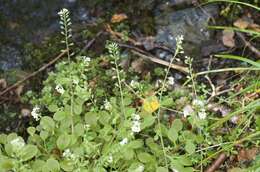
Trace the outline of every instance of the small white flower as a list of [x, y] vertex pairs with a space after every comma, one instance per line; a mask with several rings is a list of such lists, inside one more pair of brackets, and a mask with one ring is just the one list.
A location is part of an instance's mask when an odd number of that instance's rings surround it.
[[33, 118], [37, 121], [41, 118], [41, 114], [39, 113], [40, 109], [38, 106], [35, 106], [32, 111], [31, 114]]
[[59, 85], [56, 85], [55, 89], [58, 93], [63, 94], [64, 94], [65, 91], [61, 84], [57, 84]]
[[61, 9], [58, 13], [58, 15], [62, 16], [69, 12], [68, 9], [65, 8]]
[[73, 84], [78, 85], [79, 84], [79, 80], [77, 79], [73, 79]]
[[134, 121], [139, 121], [140, 119], [140, 115], [134, 113], [133, 115], [132, 113], [132, 117]]
[[196, 99], [194, 99], [192, 103], [192, 105], [196, 107], [200, 107], [200, 108], [205, 106], [205, 104], [202, 100]]
[[204, 110], [206, 109], [201, 109], [200, 113], [199, 111], [198, 113], [198, 117], [203, 120], [204, 119], [206, 119], [207, 115], [206, 111]]
[[185, 118], [188, 116], [192, 115], [194, 112], [193, 108], [189, 105], [186, 105], [183, 109], [183, 113]]
[[174, 79], [174, 77], [168, 77], [168, 84], [173, 86], [175, 82]]
[[16, 138], [14, 139], [10, 142], [11, 144], [14, 148], [14, 149], [19, 150], [23, 147], [25, 146], [25, 145], [24, 141], [20, 138]]
[[86, 65], [84, 66], [89, 66], [89, 64], [91, 60], [91, 58], [86, 56], [81, 56], [81, 60], [82, 59], [84, 64]]
[[123, 145], [124, 145], [128, 143], [128, 140], [129, 139], [125, 138], [118, 144]]
[[141, 165], [137, 167], [134, 171], [135, 172], [143, 172], [145, 168], [143, 167], [145, 166]]
[[62, 156], [63, 154], [63, 157], [68, 159], [75, 160], [76, 158], [76, 156], [69, 150], [71, 149], [67, 149], [63, 152]]
[[112, 109], [112, 106], [110, 102], [106, 99], [104, 102], [104, 109], [108, 110], [108, 111]]
[[139, 83], [137, 81], [133, 80], [130, 82], [130, 86], [134, 88], [138, 88], [139, 87]]
[[132, 127], [131, 128], [132, 132], [137, 133], [139, 133], [141, 130], [140, 122], [138, 121], [133, 121], [132, 123]]
[[113, 156], [111, 155], [109, 155], [108, 159], [108, 163], [112, 163], [113, 161]]

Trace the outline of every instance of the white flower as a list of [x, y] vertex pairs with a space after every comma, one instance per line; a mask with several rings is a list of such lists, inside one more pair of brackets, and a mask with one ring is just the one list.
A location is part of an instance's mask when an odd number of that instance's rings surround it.
[[176, 37], [176, 51], [177, 49], [179, 53], [184, 53], [182, 45], [184, 39], [183, 35], [180, 35]]
[[104, 102], [104, 109], [108, 110], [108, 111], [112, 109], [112, 106], [110, 102], [106, 99]]
[[194, 99], [192, 103], [193, 106], [198, 107], [204, 107], [205, 105], [205, 104], [202, 100], [196, 99]]
[[206, 119], [207, 115], [206, 111], [204, 110], [206, 109], [201, 109], [200, 113], [199, 111], [198, 113], [198, 117], [203, 120], [204, 119]]
[[133, 121], [132, 123], [132, 127], [131, 128], [132, 132], [137, 133], [139, 133], [141, 130], [140, 122], [138, 121]]
[[128, 143], [128, 140], [129, 139], [125, 138], [118, 144], [123, 145], [124, 145]]
[[108, 163], [112, 163], [113, 162], [113, 158], [112, 155], [109, 155], [108, 159]]
[[75, 160], [76, 158], [76, 156], [69, 150], [71, 149], [67, 149], [63, 152], [62, 156], [63, 154], [63, 157], [68, 159]]
[[133, 80], [130, 82], [130, 86], [134, 88], [138, 88], [139, 87], [139, 83], [137, 81]]
[[174, 85], [175, 82], [173, 77], [168, 77], [168, 84], [170, 85]]
[[11, 144], [14, 148], [14, 149], [19, 150], [23, 147], [25, 146], [25, 145], [24, 141], [20, 138], [16, 138], [14, 139], [10, 142]]
[[61, 9], [58, 13], [58, 15], [62, 16], [69, 12], [68, 9], [65, 8]]
[[55, 88], [58, 93], [63, 94], [64, 94], [65, 91], [61, 84], [58, 84], [58, 86], [57, 84]]
[[135, 172], [143, 172], [145, 168], [143, 167], [145, 166], [141, 165], [137, 167], [134, 171]]
[[188, 116], [192, 115], [194, 112], [193, 108], [189, 105], [186, 105], [183, 109], [183, 113], [185, 118]]
[[81, 56], [80, 58], [82, 59], [84, 64], [86, 65], [84, 66], [89, 66], [89, 62], [91, 61], [91, 58], [86, 56]]
[[40, 112], [39, 114], [40, 108], [37, 106], [35, 106], [32, 111], [31, 114], [33, 118], [37, 121], [40, 119], [41, 116]]
[[140, 119], [140, 115], [134, 113], [133, 115], [132, 113], [132, 117], [134, 121], [139, 121]]

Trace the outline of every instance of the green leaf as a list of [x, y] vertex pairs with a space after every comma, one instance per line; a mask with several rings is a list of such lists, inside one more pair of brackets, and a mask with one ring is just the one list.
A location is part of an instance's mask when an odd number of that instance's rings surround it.
[[74, 128], [74, 134], [77, 136], [83, 136], [84, 134], [84, 129], [85, 131], [84, 126], [82, 123], [78, 123]]
[[41, 119], [40, 124], [42, 127], [44, 129], [51, 132], [53, 131], [55, 127], [55, 123], [51, 117], [45, 116]]
[[18, 155], [20, 157], [21, 161], [27, 161], [31, 159], [36, 156], [36, 155], [38, 152], [38, 148], [34, 145], [27, 145], [25, 146], [21, 149], [21, 150]]
[[168, 135], [168, 137], [172, 142], [176, 142], [178, 138], [178, 133], [176, 129], [172, 127], [168, 130], [167, 137]]
[[6, 171], [12, 170], [12, 169], [15, 165], [15, 160], [9, 159], [0, 159], [0, 170], [2, 171], [3, 169], [3, 172]]
[[68, 118], [68, 115], [66, 111], [61, 111], [63, 110], [59, 111], [58, 111], [54, 114], [53, 119], [57, 121], [61, 121], [65, 119], [67, 116]]
[[143, 163], [147, 163], [155, 161], [154, 160], [153, 156], [151, 154], [144, 152], [142, 152], [137, 155], [138, 159]]
[[182, 130], [183, 126], [183, 124], [181, 120], [179, 119], [175, 119], [172, 123], [172, 128], [173, 128], [178, 132]]
[[166, 97], [161, 101], [160, 105], [161, 103], [161, 106], [170, 107], [174, 104], [173, 99], [172, 97]]
[[42, 172], [45, 166], [45, 161], [37, 159], [37, 160], [34, 161], [32, 165], [32, 168], [34, 172]]
[[48, 138], [49, 134], [47, 131], [41, 131], [40, 134], [41, 139], [44, 141]]
[[57, 140], [57, 146], [60, 150], [64, 150], [65, 149], [69, 146], [71, 138], [70, 140], [70, 138], [68, 134], [63, 134], [59, 136]]
[[192, 141], [188, 140], [186, 143], [185, 147], [185, 151], [190, 154], [194, 153], [196, 149], [196, 147], [194, 143]]
[[73, 111], [76, 115], [80, 115], [81, 114], [83, 109], [82, 110], [83, 103], [84, 105], [84, 100], [80, 98], [77, 98], [73, 104]]
[[0, 134], [0, 144], [5, 144], [7, 140], [7, 135], [5, 134]]
[[62, 169], [67, 172], [70, 172], [74, 170], [73, 162], [68, 160], [65, 160], [60, 163], [62, 164], [60, 164]]
[[94, 127], [97, 123], [98, 117], [97, 119], [97, 114], [94, 112], [89, 112], [85, 114], [85, 120], [86, 124], [90, 125], [94, 125]]
[[143, 147], [143, 141], [139, 139], [140, 140], [135, 140], [130, 142], [128, 145], [129, 147], [133, 149], [137, 149]]
[[51, 112], [55, 112], [59, 109], [57, 105], [54, 103], [53, 103], [48, 106], [48, 110]]
[[60, 165], [58, 161], [52, 158], [48, 159], [45, 165], [46, 170], [50, 172], [59, 172], [60, 170]]
[[167, 168], [163, 167], [157, 167], [156, 172], [169, 172]]
[[31, 136], [33, 136], [34, 135], [36, 131], [35, 127], [29, 127], [28, 126], [27, 131], [30, 135]]
[[153, 125], [155, 121], [155, 118], [157, 118], [151, 115], [145, 115], [144, 118], [144, 120], [141, 124], [141, 128], [142, 130]]

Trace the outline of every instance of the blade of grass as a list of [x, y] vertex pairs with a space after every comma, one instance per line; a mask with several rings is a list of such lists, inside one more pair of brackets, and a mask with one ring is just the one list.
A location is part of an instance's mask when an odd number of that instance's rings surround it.
[[218, 2], [222, 2], [233, 3], [247, 6], [255, 9], [259, 11], [260, 9], [260, 7], [253, 5], [249, 3], [239, 1], [233, 0], [207, 0], [209, 1], [203, 4], [204, 5], [205, 4]]
[[214, 55], [214, 56], [227, 59], [232, 59], [241, 61], [251, 64], [253, 66], [260, 68], [260, 63], [254, 61], [247, 58], [242, 57], [233, 55], [227, 55], [229, 54], [223, 55], [225, 54], [221, 55], [223, 54], [217, 54], [219, 55]]
[[260, 32], [255, 31], [247, 29], [242, 29], [234, 27], [222, 26], [208, 26], [209, 29], [212, 29], [225, 30], [223, 29], [228, 30], [232, 30], [246, 33], [258, 36], [260, 36]]
[[243, 113], [249, 110], [256, 109], [254, 108], [259, 108], [260, 106], [260, 100], [255, 100], [244, 107], [237, 110], [229, 114], [222, 118], [221, 119], [210, 126], [207, 128], [210, 130], [214, 129], [220, 126], [227, 121], [232, 117], [236, 115], [237, 114]]

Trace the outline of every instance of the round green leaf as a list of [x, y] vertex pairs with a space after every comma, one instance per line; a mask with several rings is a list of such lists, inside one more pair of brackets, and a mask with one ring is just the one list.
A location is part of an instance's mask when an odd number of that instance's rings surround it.
[[80, 136], [84, 135], [84, 125], [80, 123], [78, 123], [74, 128], [74, 133], [76, 136]]
[[196, 149], [196, 146], [195, 145], [192, 141], [188, 140], [185, 146], [185, 151], [190, 154], [194, 153]]
[[25, 146], [21, 149], [21, 150], [18, 155], [20, 157], [21, 161], [27, 161], [31, 159], [36, 156], [36, 155], [38, 152], [38, 148], [34, 145], [27, 145]]
[[178, 133], [175, 128], [171, 127], [168, 131], [167, 135], [169, 139], [173, 142], [176, 142], [178, 138]]
[[172, 123], [172, 128], [173, 128], [178, 132], [182, 130], [183, 126], [183, 124], [181, 120], [179, 119], [175, 119]]
[[48, 131], [53, 131], [55, 126], [55, 123], [51, 117], [45, 116], [41, 119], [40, 124], [42, 127], [44, 129]]
[[69, 146], [70, 142], [70, 138], [68, 134], [63, 134], [59, 136], [57, 140], [57, 146], [60, 150], [64, 150], [65, 149]]
[[46, 170], [50, 172], [59, 172], [60, 170], [60, 165], [58, 161], [52, 158], [48, 159], [45, 165]]
[[147, 163], [155, 161], [154, 160], [153, 156], [148, 153], [144, 152], [142, 152], [137, 155], [137, 156], [140, 161], [144, 163]]
[[36, 131], [35, 127], [29, 127], [28, 126], [27, 131], [32, 137], [34, 135]]

